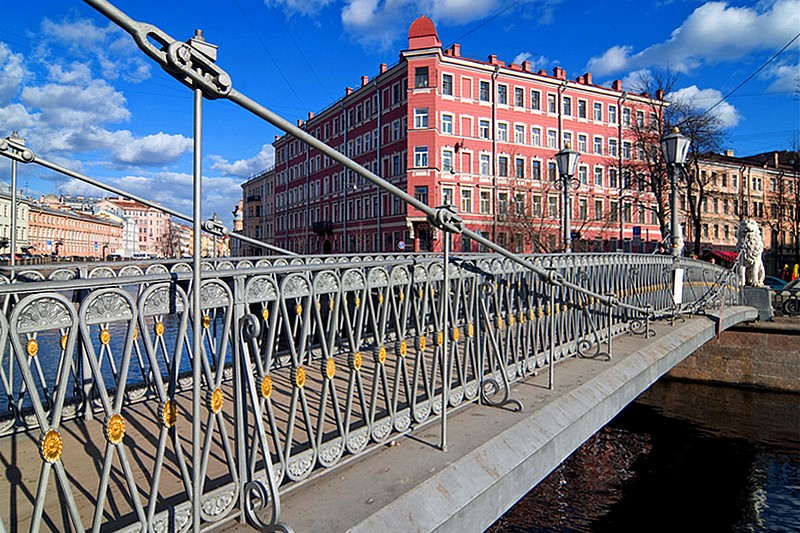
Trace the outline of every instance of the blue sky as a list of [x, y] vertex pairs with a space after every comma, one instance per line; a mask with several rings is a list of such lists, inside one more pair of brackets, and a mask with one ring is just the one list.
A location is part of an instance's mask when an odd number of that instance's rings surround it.
[[[530, 61], [538, 69], [565, 68], [570, 79], [591, 70], [596, 83], [609, 84], [614, 80], [633, 81], [640, 71], [670, 68], [680, 73], [678, 92], [701, 108], [711, 106], [760, 69], [754, 77], [714, 110], [726, 126], [727, 146], [740, 156], [800, 145], [800, 38], [764, 67], [771, 58], [800, 33], [800, 0], [749, 2], [710, 2], [667, 0], [651, 3], [622, 0], [586, 2], [551, 0], [169, 0], [116, 0], [115, 5], [134, 19], [153, 24], [177, 40], [187, 40], [199, 27], [208, 41], [219, 46], [218, 65], [228, 72], [236, 89], [293, 122], [322, 109], [344, 94], [346, 86], [359, 87], [361, 75], [376, 76], [380, 63], [395, 64], [406, 42], [408, 25], [422, 13], [434, 19], [442, 44], [461, 43], [463, 56], [482, 59], [493, 53], [506, 62]], [[38, 155], [186, 213], [191, 214], [192, 132], [192, 94], [136, 48], [131, 38], [80, 0], [3, 1], [0, 22], [0, 137], [17, 130]], [[216, 212], [228, 223], [245, 179], [272, 163], [271, 144], [278, 130], [224, 100], [204, 103], [204, 217]], [[98, 194], [84, 185], [36, 166], [20, 165], [19, 184], [27, 193]], [[9, 181], [10, 163], [0, 158], [0, 180]]]

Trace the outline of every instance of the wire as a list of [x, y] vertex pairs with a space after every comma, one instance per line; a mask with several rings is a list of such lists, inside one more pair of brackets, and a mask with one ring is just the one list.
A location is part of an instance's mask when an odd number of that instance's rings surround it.
[[798, 33], [784, 46], [768, 60], [752, 73], [738, 85], [713, 105], [706, 110], [703, 114], [708, 114], [715, 108], [720, 105], [732, 95], [741, 88], [777, 58], [796, 41], [800, 37], [800, 33]]
[[291, 92], [300, 104], [302, 107], [308, 108], [296, 91], [281, 68], [279, 64], [269, 51], [266, 45], [260, 36], [260, 33], [256, 29], [245, 11], [242, 7], [238, 0], [234, 0], [251, 30], [253, 32], [265, 53], [273, 63], [280, 76], [281, 76]]
[[508, 11], [512, 8], [521, 3], [522, 0], [516, 0], [504, 8], [498, 11], [494, 14], [480, 23], [464, 34], [463, 34], [448, 44], [446, 48], [450, 47], [454, 44], [465, 38], [478, 30], [489, 23], [498, 18], [503, 14]]

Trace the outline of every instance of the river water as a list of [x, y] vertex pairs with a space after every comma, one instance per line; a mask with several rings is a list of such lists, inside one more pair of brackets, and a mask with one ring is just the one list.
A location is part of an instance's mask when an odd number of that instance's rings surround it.
[[764, 392], [663, 380], [655, 384], [580, 448], [491, 527], [489, 533], [612, 531], [800, 532], [800, 395]]

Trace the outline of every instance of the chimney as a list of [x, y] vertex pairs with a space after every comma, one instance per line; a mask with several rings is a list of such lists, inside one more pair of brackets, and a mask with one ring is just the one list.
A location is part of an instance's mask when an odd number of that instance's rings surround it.
[[454, 57], [461, 57], [460, 50], [460, 44], [453, 44], [452, 47], [452, 52]]
[[351, 87], [346, 87], [346, 95], [348, 96], [352, 94], [353, 92], [353, 88]]
[[663, 100], [664, 98], [664, 93], [662, 89], [658, 89], [656, 92], [656, 98], [659, 100]]
[[381, 63], [380, 66], [380, 73], [382, 74], [386, 72], [387, 70], [387, 64], [385, 63]]
[[274, 137], [274, 141], [278, 141], [280, 138], [280, 136], [279, 135], [275, 135]]
[[302, 119], [297, 119], [297, 125], [298, 127], [302, 127], [304, 122], [303, 121]]
[[488, 62], [493, 65], [497, 64], [497, 55], [495, 54], [493, 54], [488, 56]]
[[524, 61], [522, 64], [522, 69], [526, 72], [530, 72], [530, 61]]
[[555, 67], [553, 70], [553, 76], [558, 79], [563, 80], [567, 79], [566, 78], [566, 71], [561, 67]]
[[725, 156], [730, 157], [734, 157], [734, 150], [728, 149], [726, 150], [725, 151]]
[[581, 85], [585, 84], [585, 78], [582, 76], [578, 76], [576, 79], [576, 83], [581, 84]]
[[592, 73], [587, 72], [584, 75], [585, 84], [588, 85], [593, 85], [593, 78]]
[[614, 80], [614, 82], [612, 84], [612, 90], [621, 92], [622, 90], [622, 84], [621, 80]]
[[542, 76], [546, 76], [548, 75], [546, 71], [547, 70], [541, 69], [538, 71], [538, 75]]
[[367, 85], [369, 81], [369, 77], [365, 75], [361, 77], [361, 79], [362, 87]]
[[773, 155], [774, 155], [774, 165], [776, 169], [779, 167], [779, 154], [776, 150]]
[[309, 121], [314, 118], [314, 112], [310, 111], [308, 113], [308, 119]]

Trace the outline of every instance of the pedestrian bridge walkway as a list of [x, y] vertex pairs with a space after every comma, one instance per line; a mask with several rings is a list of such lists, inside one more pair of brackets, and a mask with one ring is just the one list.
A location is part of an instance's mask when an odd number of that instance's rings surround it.
[[[5, 468], [0, 487], [0, 519], [7, 530], [188, 530], [194, 502], [198, 503], [202, 530], [246, 524], [264, 529], [335, 530], [399, 522], [420, 530], [490, 522], [647, 386], [722, 328], [756, 317], [754, 309], [738, 307], [738, 280], [734, 273], [706, 263], [661, 256], [619, 254], [526, 256], [546, 276], [494, 255], [271, 258], [203, 263], [200, 315], [192, 315], [193, 274], [187, 262], [108, 263], [41, 270], [19, 267], [0, 289], [5, 311], [0, 317], [0, 371], [9, 406], [0, 423], [0, 458]], [[713, 310], [722, 308], [723, 321], [714, 319]]]

